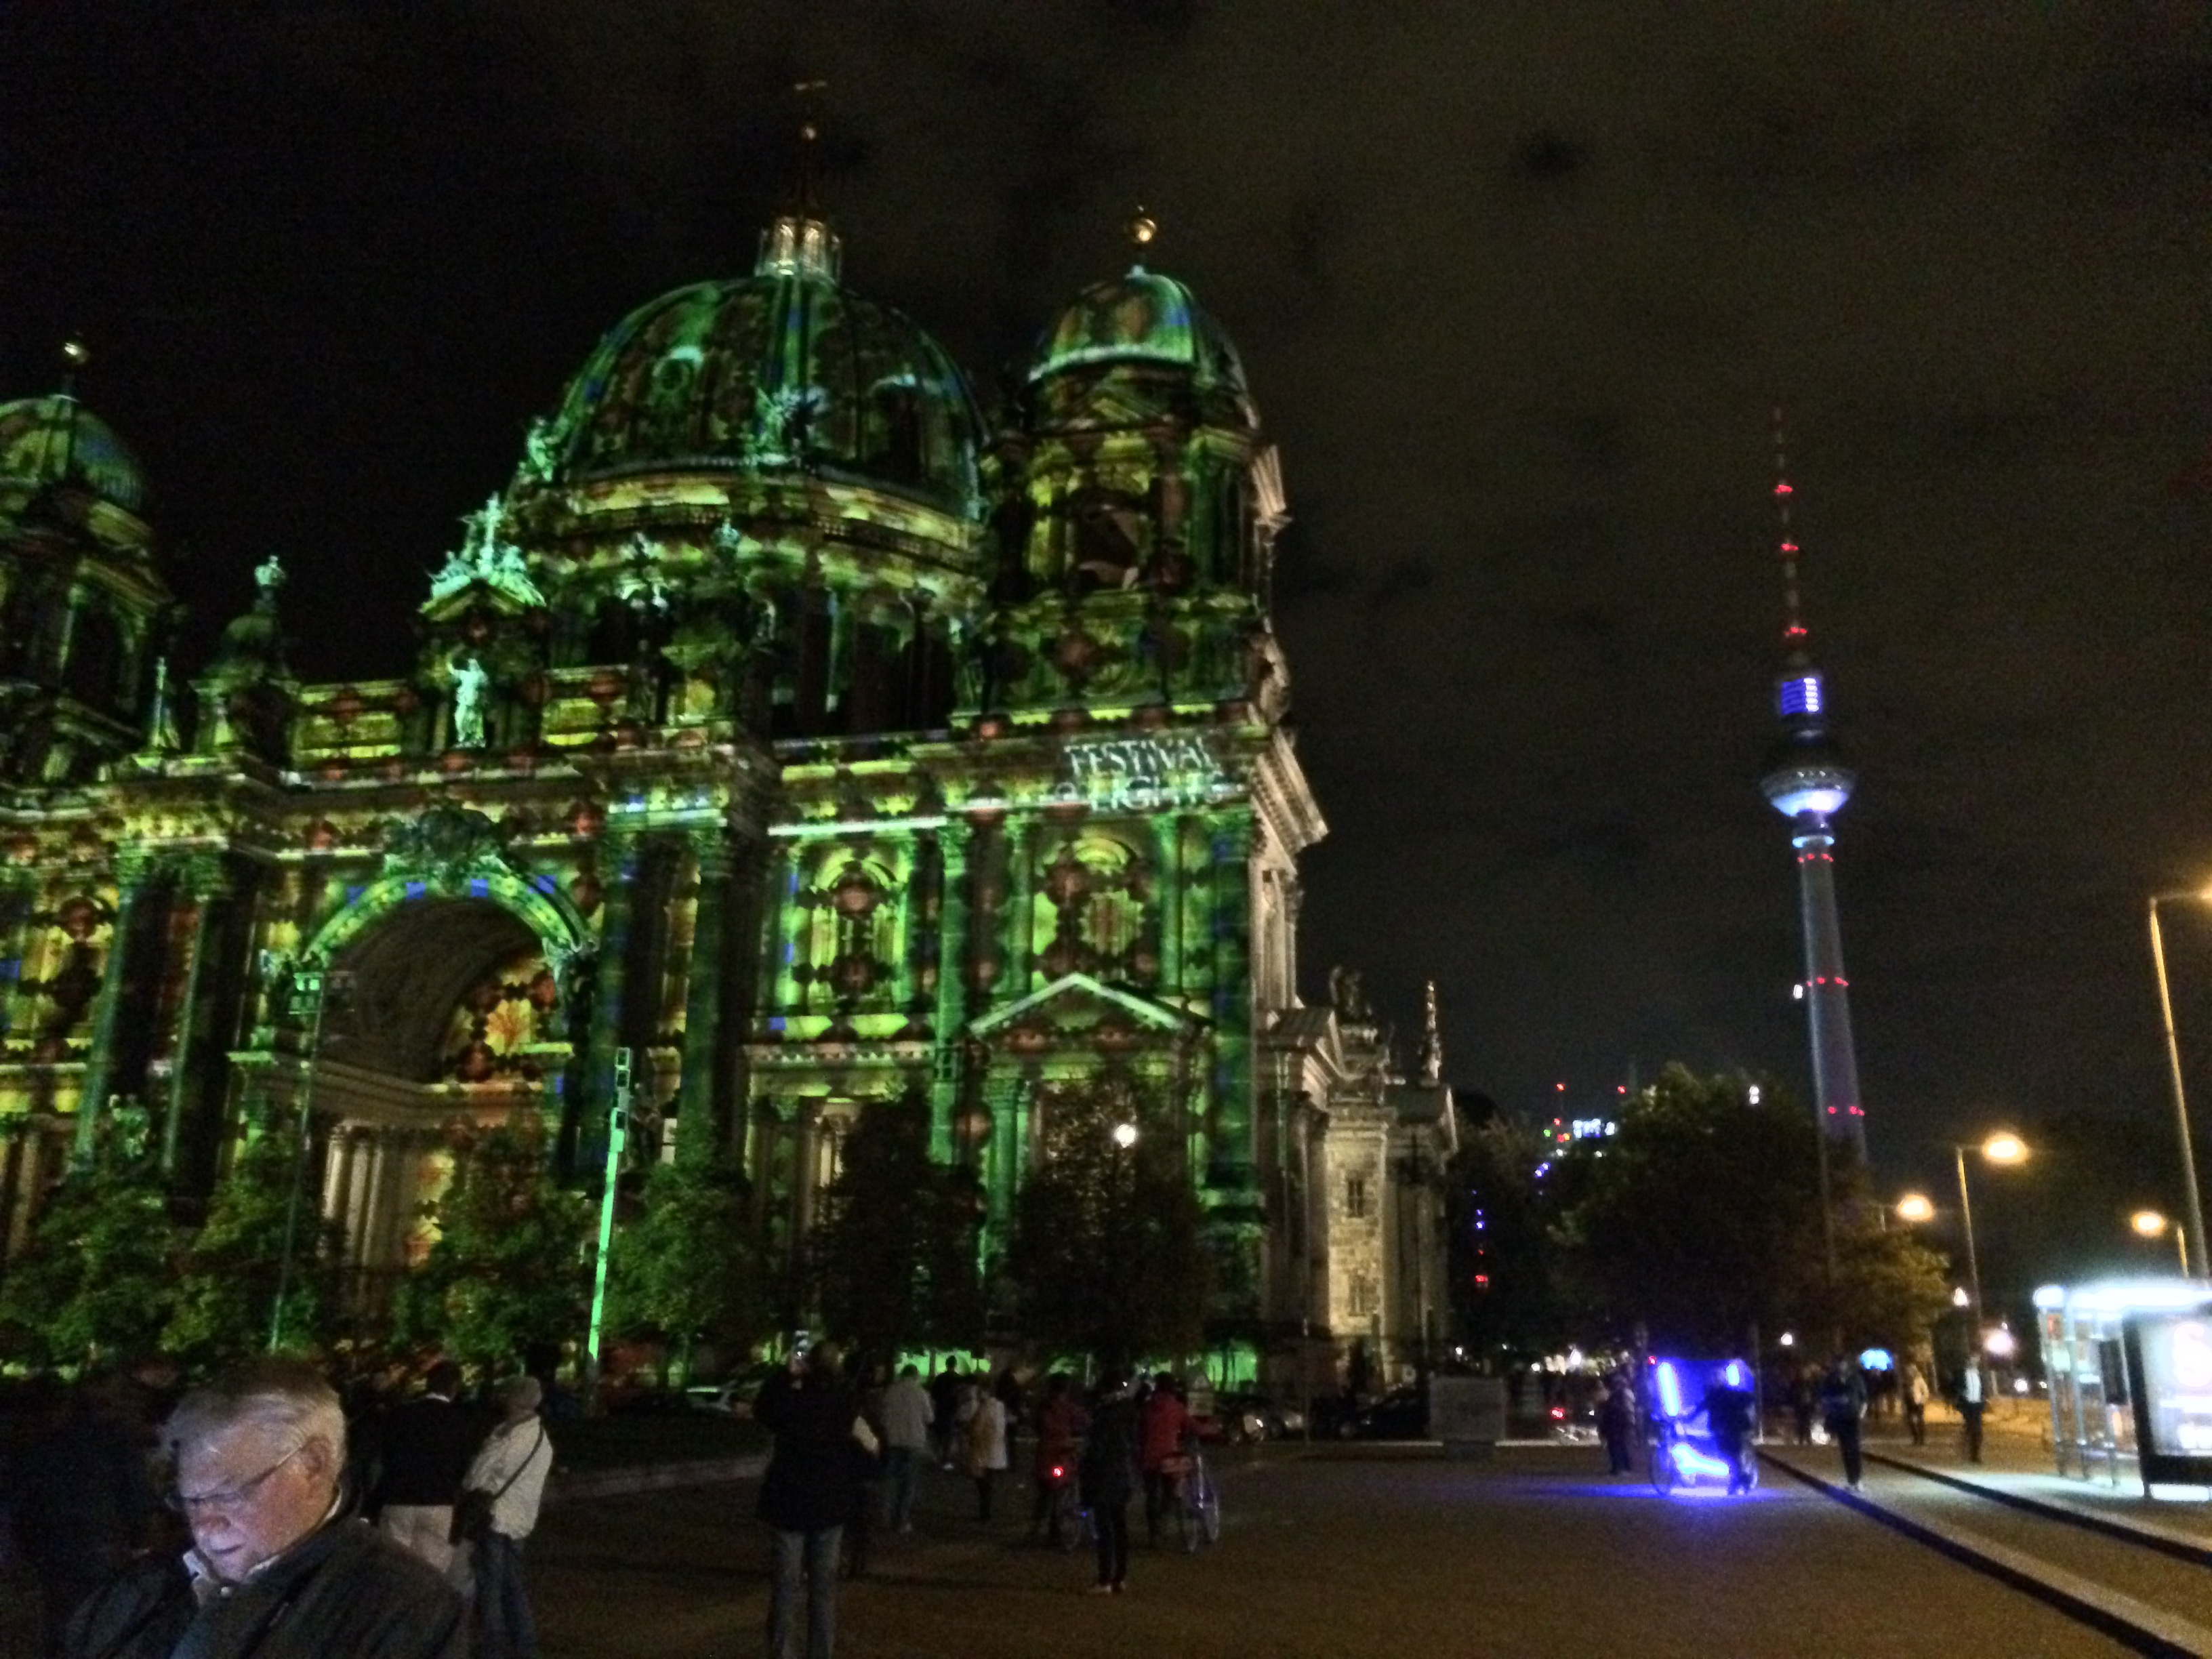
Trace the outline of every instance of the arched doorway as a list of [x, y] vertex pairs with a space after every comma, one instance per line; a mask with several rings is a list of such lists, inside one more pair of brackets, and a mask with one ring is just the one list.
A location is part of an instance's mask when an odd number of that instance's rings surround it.
[[449, 1178], [454, 1126], [501, 1121], [523, 1111], [554, 1115], [575, 1045], [570, 1015], [576, 972], [589, 951], [586, 926], [567, 902], [517, 873], [481, 871], [444, 882], [398, 873], [360, 889], [317, 933], [294, 967], [288, 1012], [294, 1053], [313, 1056], [309, 1066], [272, 1078], [271, 1109], [312, 1118], [323, 1212], [343, 1230], [349, 1297], [358, 1313], [383, 1314], [397, 1279], [419, 1261], [430, 1239], [420, 1210]]

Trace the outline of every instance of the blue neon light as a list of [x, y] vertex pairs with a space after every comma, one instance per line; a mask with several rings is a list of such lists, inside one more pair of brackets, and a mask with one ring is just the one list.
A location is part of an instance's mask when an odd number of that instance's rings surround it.
[[1778, 690], [1779, 712], [1783, 717], [1818, 714], [1822, 712], [1824, 704], [1821, 680], [1818, 674], [1807, 674], [1780, 682]]
[[1662, 1414], [1670, 1419], [1680, 1417], [1684, 1411], [1680, 1378], [1673, 1361], [1661, 1361], [1657, 1363], [1656, 1377], [1657, 1395]]
[[1730, 1473], [1729, 1465], [1723, 1461], [1700, 1451], [1686, 1441], [1678, 1440], [1673, 1443], [1672, 1450], [1677, 1468], [1686, 1480], [1702, 1477], [1726, 1480]]

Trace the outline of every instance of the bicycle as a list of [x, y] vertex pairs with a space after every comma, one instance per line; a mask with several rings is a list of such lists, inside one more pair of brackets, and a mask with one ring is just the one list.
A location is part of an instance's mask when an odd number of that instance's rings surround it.
[[1179, 1534], [1186, 1552], [1194, 1553], [1201, 1545], [1218, 1542], [1220, 1513], [1218, 1487], [1201, 1449], [1194, 1442], [1185, 1455], [1165, 1461], [1160, 1469], [1174, 1479]]

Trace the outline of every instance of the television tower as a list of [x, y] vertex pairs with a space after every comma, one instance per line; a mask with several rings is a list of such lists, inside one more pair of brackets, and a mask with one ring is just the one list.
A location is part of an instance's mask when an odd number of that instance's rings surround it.
[[1798, 868], [1805, 968], [1801, 993], [1808, 1014], [1817, 1121], [1829, 1142], [1844, 1146], [1860, 1164], [1865, 1162], [1865, 1137], [1834, 884], [1832, 818], [1849, 800], [1856, 780], [1829, 732], [1829, 713], [1823, 677], [1812, 662], [1799, 592], [1799, 547], [1793, 535], [1782, 413], [1777, 409], [1774, 425], [1778, 544], [1784, 585], [1784, 665], [1776, 681], [1780, 732], [1767, 757], [1760, 787], [1775, 808], [1790, 820]]

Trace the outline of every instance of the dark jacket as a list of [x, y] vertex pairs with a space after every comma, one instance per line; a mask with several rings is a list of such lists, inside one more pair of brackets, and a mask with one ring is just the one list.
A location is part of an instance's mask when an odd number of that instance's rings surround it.
[[853, 1426], [860, 1413], [856, 1394], [842, 1383], [778, 1372], [763, 1387], [755, 1407], [755, 1419], [774, 1437], [774, 1449], [762, 1482], [757, 1511], [759, 1517], [780, 1531], [812, 1531], [844, 1524], [852, 1511], [855, 1487]]
[[374, 1435], [376, 1481], [370, 1496], [372, 1505], [449, 1505], [453, 1504], [475, 1449], [483, 1437], [477, 1421], [459, 1404], [427, 1395], [393, 1408], [378, 1426]]
[[463, 1600], [430, 1568], [356, 1517], [331, 1522], [246, 1582], [197, 1606], [189, 1575], [175, 1558], [139, 1563], [110, 1583], [77, 1612], [63, 1645], [65, 1659], [465, 1659], [466, 1630]]
[[1079, 1468], [1081, 1496], [1090, 1504], [1115, 1504], [1128, 1502], [1138, 1483], [1138, 1426], [1134, 1402], [1125, 1395], [1102, 1401], [1093, 1416]]

